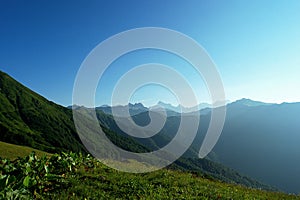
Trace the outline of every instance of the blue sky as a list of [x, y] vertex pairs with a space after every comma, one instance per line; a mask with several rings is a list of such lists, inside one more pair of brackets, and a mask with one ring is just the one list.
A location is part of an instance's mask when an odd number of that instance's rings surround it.
[[[76, 74], [82, 62], [92, 49], [102, 41], [115, 34], [129, 29], [150, 26], [169, 28], [183, 33], [193, 38], [205, 48], [217, 66], [223, 81], [227, 99], [233, 101], [244, 97], [269, 102], [293, 102], [300, 101], [300, 28], [299, 24], [300, 16], [300, 1], [296, 0], [284, 1], [193, 1], [67, 1], [20, 1], [2, 0], [0, 4], [0, 70], [9, 74], [28, 87], [51, 100], [66, 106], [72, 104], [72, 91]], [[199, 101], [210, 102], [202, 80], [197, 77], [186, 67], [184, 62], [163, 53], [155, 51], [133, 52], [126, 58], [120, 58], [107, 72], [100, 83], [96, 98], [96, 104], [109, 104], [111, 87], [119, 77], [134, 65], [152, 62], [165, 63], [171, 65], [185, 75], [195, 89], [201, 88], [198, 97]], [[132, 102], [141, 101], [149, 105], [161, 100], [176, 104], [174, 96], [165, 89], [157, 86], [148, 86], [137, 91], [132, 98]]]

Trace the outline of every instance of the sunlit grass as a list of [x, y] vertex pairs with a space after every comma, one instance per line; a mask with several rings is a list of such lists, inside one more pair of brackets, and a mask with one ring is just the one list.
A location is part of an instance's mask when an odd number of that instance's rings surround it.
[[[209, 199], [271, 199], [300, 199], [300, 197], [277, 192], [271, 192], [255, 189], [248, 188], [238, 185], [232, 184], [228, 184], [218, 181], [204, 178], [192, 173], [182, 172], [164, 169], [149, 173], [143, 173], [137, 174], [122, 172], [116, 170], [108, 167], [92, 157], [88, 157], [74, 153], [63, 153], [59, 155], [57, 153], [50, 157], [38, 157], [33, 154], [24, 158], [11, 162], [4, 159], [0, 162], [1, 166], [0, 191], [0, 197], [20, 197], [20, 193], [24, 198], [47, 199]], [[139, 162], [137, 166], [143, 166]], [[130, 160], [128, 163], [135, 162]]]
[[50, 156], [51, 154], [46, 152], [35, 149], [28, 147], [17, 145], [7, 143], [3, 142], [0, 141], [0, 157], [5, 158], [7, 158], [13, 160], [19, 157], [23, 157], [28, 155], [33, 151], [37, 152], [36, 153], [36, 155], [41, 156], [45, 155]]

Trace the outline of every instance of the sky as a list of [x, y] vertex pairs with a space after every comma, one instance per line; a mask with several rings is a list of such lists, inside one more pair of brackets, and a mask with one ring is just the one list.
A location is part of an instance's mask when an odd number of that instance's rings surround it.
[[[191, 1], [161, 0], [143, 1], [135, 0], [123, 1], [75, 1], [1, 0], [0, 5], [0, 70], [4, 71], [23, 84], [48, 99], [62, 105], [67, 106], [72, 104], [72, 92], [76, 75], [83, 61], [97, 45], [111, 36], [130, 29], [145, 27], [162, 27], [178, 31], [189, 36], [199, 43], [208, 53], [216, 65], [222, 79], [227, 100], [233, 101], [243, 98], [275, 103], [288, 102], [300, 102], [300, 28], [299, 24], [300, 16], [300, 1], [296, 0], [282, 1], [265, 0], [239, 1], [205, 1], [199, 0]], [[185, 77], [196, 92], [198, 102], [210, 102], [210, 97], [202, 78], [195, 75], [191, 66], [181, 59], [168, 53], [150, 49], [130, 53], [117, 59], [107, 70], [99, 83], [95, 99], [95, 105], [111, 104], [111, 92], [117, 82], [122, 75], [135, 66], [151, 62], [166, 64], [172, 67]], [[177, 105], [176, 96], [167, 88], [157, 85], [148, 85], [137, 90], [131, 97], [131, 102], [141, 102], [147, 105], [153, 105], [159, 100]]]

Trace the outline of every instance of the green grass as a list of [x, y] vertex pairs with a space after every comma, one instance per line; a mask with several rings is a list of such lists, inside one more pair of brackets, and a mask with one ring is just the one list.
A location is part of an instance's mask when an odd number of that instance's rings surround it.
[[37, 154], [35, 155], [41, 156], [45, 155], [50, 156], [51, 154], [46, 152], [31, 148], [31, 147], [22, 146], [18, 145], [11, 144], [3, 142], [0, 141], [0, 157], [3, 158], [7, 158], [11, 160], [13, 160], [19, 157], [23, 157], [28, 155], [32, 152], [34, 151]]
[[45, 157], [39, 158], [33, 154], [21, 159], [10, 162], [4, 159], [0, 160], [0, 198], [9, 198], [26, 199], [30, 198], [39, 199], [239, 199], [300, 199], [300, 196], [290, 195], [277, 192], [270, 192], [248, 188], [238, 185], [224, 183], [197, 176], [196, 174], [163, 169], [151, 173], [137, 174], [126, 173], [117, 171], [106, 166], [93, 158], [80, 155], [73, 153], [68, 154], [64, 153], [60, 155], [55, 154], [50, 157]]
[[236, 185], [226, 184], [202, 178], [189, 173], [183, 173], [174, 171], [162, 170], [147, 174], [132, 174], [124, 173], [109, 169], [100, 164], [97, 168], [89, 171], [87, 171], [83, 168], [79, 169], [76, 176], [70, 179], [71, 186], [50, 195], [51, 197], [61, 199], [144, 199], [239, 199], [300, 199], [300, 197], [278, 193], [269, 192], [251, 189]]

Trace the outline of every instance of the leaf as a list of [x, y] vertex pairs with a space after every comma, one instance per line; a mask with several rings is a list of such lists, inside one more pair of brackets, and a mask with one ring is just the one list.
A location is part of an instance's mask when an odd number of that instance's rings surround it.
[[25, 163], [29, 165], [26, 166], [26, 174], [28, 174], [32, 171], [31, 166], [27, 163]]
[[25, 187], [29, 187], [31, 179], [29, 176], [26, 176], [24, 180], [23, 179], [23, 184]]
[[46, 165], [45, 163], [44, 168], [47, 174], [48, 172], [49, 174], [49, 168], [47, 164]]
[[8, 175], [6, 182], [6, 184], [7, 186], [11, 184], [16, 181], [16, 177], [12, 175]]
[[0, 187], [1, 191], [6, 187], [6, 183], [7, 175], [1, 175], [0, 178]]

